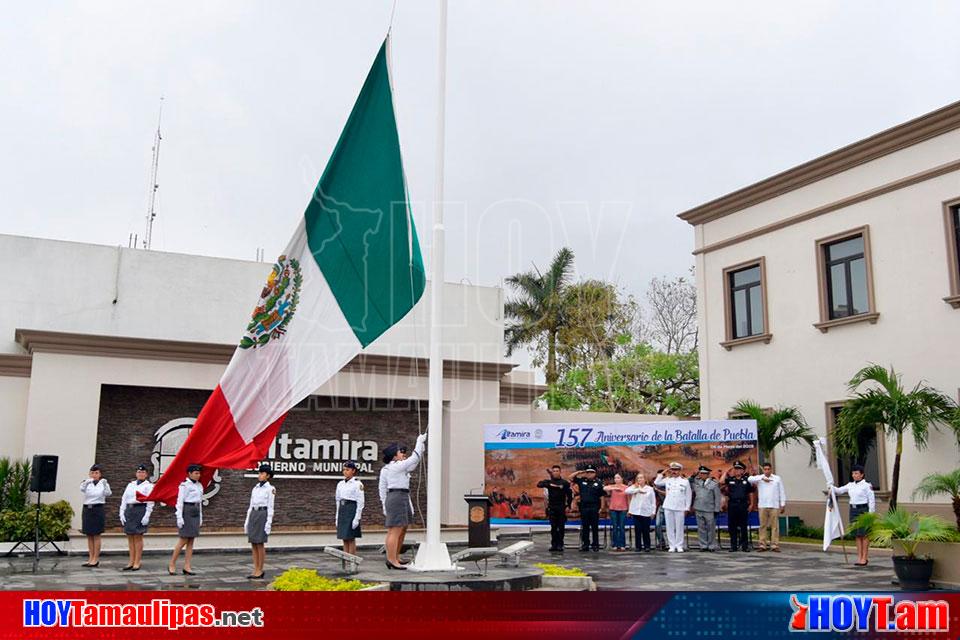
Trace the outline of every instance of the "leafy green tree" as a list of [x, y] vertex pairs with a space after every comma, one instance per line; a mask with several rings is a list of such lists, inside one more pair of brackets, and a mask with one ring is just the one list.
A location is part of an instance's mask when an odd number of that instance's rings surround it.
[[536, 266], [531, 270], [508, 277], [505, 282], [515, 291], [515, 297], [507, 301], [504, 306], [505, 317], [510, 320], [505, 329], [506, 355], [510, 355], [517, 349], [524, 346], [532, 346], [535, 354], [535, 364], [545, 364], [545, 375], [547, 384], [554, 384], [558, 378], [557, 355], [558, 335], [563, 325], [566, 288], [572, 278], [574, 254], [569, 248], [561, 248], [553, 259], [547, 271], [543, 274]]
[[[859, 448], [864, 440], [864, 433], [882, 426], [886, 435], [895, 439], [896, 444], [889, 509], [893, 511], [897, 506], [901, 462], [904, 434], [909, 431], [918, 450], [923, 450], [927, 445], [931, 427], [938, 431], [942, 425], [951, 429], [960, 442], [960, 411], [953, 400], [939, 391], [920, 382], [909, 391], [903, 386], [901, 378], [891, 366], [889, 370], [874, 363], [857, 372], [849, 383], [849, 391], [856, 394], [840, 411], [833, 434], [835, 449], [841, 455], [862, 455]], [[864, 391], [856, 391], [867, 384], [872, 385]]]
[[697, 353], [665, 353], [654, 349], [648, 344], [628, 344], [628, 338], [623, 338], [620, 345], [623, 352], [609, 359], [598, 360], [584, 367], [571, 368], [556, 384], [549, 386], [546, 396], [550, 408], [574, 410], [685, 416], [697, 415], [699, 411], [699, 379]]
[[758, 447], [768, 461], [775, 448], [782, 445], [785, 449], [794, 443], [804, 443], [810, 448], [812, 456], [814, 451], [813, 446], [816, 436], [807, 424], [802, 414], [798, 408], [789, 406], [785, 407], [778, 407], [772, 410], [765, 409], [752, 400], [741, 400], [733, 409], [733, 411], [757, 422]]
[[587, 280], [569, 285], [566, 289], [562, 309], [563, 321], [558, 333], [557, 347], [558, 357], [558, 375], [562, 375], [571, 369], [588, 366], [595, 362], [610, 359], [623, 350], [623, 346], [636, 331], [639, 312], [636, 302], [628, 296], [625, 300], [613, 284], [597, 280]]
[[960, 468], [949, 473], [935, 473], [928, 475], [921, 480], [913, 493], [913, 497], [928, 498], [940, 495], [945, 495], [951, 497], [952, 505], [958, 530], [960, 532]]

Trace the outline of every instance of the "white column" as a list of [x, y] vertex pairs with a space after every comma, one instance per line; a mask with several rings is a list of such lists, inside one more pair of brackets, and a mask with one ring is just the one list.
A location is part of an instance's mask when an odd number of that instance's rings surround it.
[[429, 354], [429, 385], [427, 481], [427, 527], [425, 541], [420, 544], [412, 569], [420, 571], [454, 570], [445, 544], [440, 541], [440, 524], [442, 480], [442, 418], [443, 396], [442, 323], [442, 295], [444, 283], [444, 233], [443, 216], [445, 137], [446, 36], [447, 28], [447, 0], [441, 0], [439, 39], [437, 134], [436, 143], [436, 170], [433, 231], [431, 258], [431, 300]]

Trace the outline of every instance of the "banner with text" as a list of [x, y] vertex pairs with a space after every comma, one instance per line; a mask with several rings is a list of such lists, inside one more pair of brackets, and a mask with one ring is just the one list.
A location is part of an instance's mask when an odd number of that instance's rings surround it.
[[[675, 461], [683, 465], [683, 474], [689, 476], [702, 464], [710, 469], [713, 476], [718, 478], [738, 460], [752, 470], [758, 465], [757, 428], [754, 420], [716, 420], [709, 421], [543, 424], [493, 424], [485, 426], [484, 441], [485, 465], [485, 493], [492, 498], [491, 521], [495, 524], [537, 524], [546, 522], [544, 489], [537, 488], [537, 483], [548, 477], [548, 467], [558, 464], [565, 479], [573, 472], [591, 467], [597, 469], [597, 477], [605, 484], [611, 483], [618, 472], [626, 483], [630, 483], [638, 472], [643, 472], [651, 483], [658, 471]], [[570, 516], [578, 518], [576, 502]]]

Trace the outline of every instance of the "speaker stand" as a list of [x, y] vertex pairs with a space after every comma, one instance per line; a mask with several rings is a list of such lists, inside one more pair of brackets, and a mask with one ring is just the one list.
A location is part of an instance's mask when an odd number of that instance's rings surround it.
[[[48, 545], [52, 545], [57, 551], [58, 555], [67, 555], [44, 531], [43, 544], [40, 543], [40, 536], [41, 530], [40, 521], [41, 501], [42, 493], [37, 491], [37, 501], [35, 509], [35, 526], [33, 540], [33, 554], [34, 558], [33, 569], [34, 574], [38, 571], [39, 563], [39, 552], [42, 547]], [[19, 540], [4, 556], [10, 558], [21, 545], [30, 550], [30, 546], [27, 541], [29, 539], [25, 537]]]

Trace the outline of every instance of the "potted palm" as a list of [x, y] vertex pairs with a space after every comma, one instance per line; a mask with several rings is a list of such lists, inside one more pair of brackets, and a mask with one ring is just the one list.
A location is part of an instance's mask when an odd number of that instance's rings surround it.
[[926, 590], [930, 588], [930, 580], [933, 570], [933, 559], [928, 557], [917, 557], [917, 546], [925, 542], [944, 542], [956, 539], [956, 533], [947, 522], [936, 516], [923, 515], [896, 509], [882, 514], [878, 513], [865, 513], [858, 517], [852, 527], [866, 530], [869, 538], [876, 543], [903, 549], [904, 555], [893, 555], [894, 570], [900, 585], [905, 590]]

